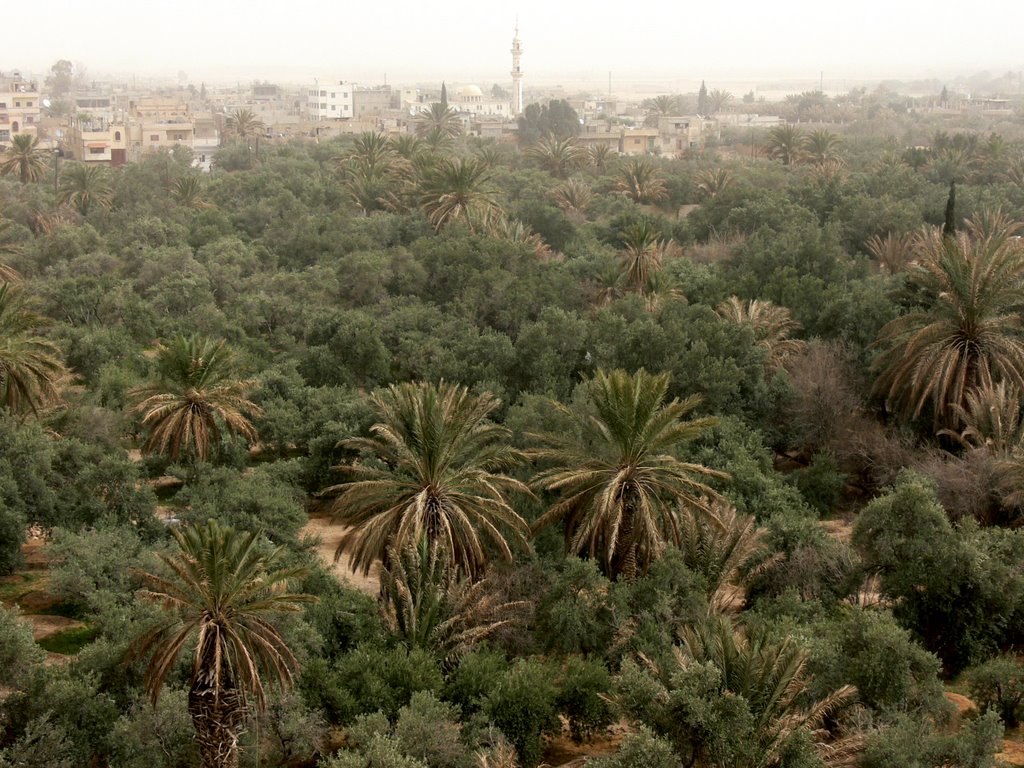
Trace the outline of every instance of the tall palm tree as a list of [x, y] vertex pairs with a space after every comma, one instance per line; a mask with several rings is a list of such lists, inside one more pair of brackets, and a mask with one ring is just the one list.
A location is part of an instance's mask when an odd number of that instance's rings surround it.
[[804, 138], [803, 145], [803, 157], [814, 165], [822, 165], [830, 161], [839, 159], [838, 149], [842, 142], [841, 137], [825, 129], [814, 130]]
[[717, 305], [716, 311], [722, 318], [736, 324], [749, 326], [753, 331], [756, 344], [766, 351], [766, 367], [770, 370], [781, 368], [789, 357], [798, 352], [804, 347], [804, 342], [790, 337], [802, 329], [800, 323], [792, 319], [789, 310], [766, 300], [743, 301], [735, 295]]
[[877, 344], [883, 348], [874, 365], [878, 375], [875, 387], [900, 414], [917, 417], [930, 402], [937, 427], [955, 428], [958, 408], [966, 408], [968, 392], [1004, 381], [1020, 390], [1024, 390], [1024, 320], [1020, 314], [1024, 304], [1024, 248], [1014, 236], [1020, 227], [997, 214], [973, 218], [965, 230], [948, 237], [936, 231], [920, 240], [918, 257], [907, 271], [909, 282], [927, 298], [927, 305], [889, 322], [880, 332]]
[[65, 170], [61, 177], [58, 198], [59, 203], [74, 207], [84, 217], [96, 207], [108, 209], [113, 205], [113, 189], [110, 183], [105, 169], [96, 165], [75, 164]]
[[634, 157], [629, 159], [621, 169], [616, 184], [616, 189], [638, 204], [652, 204], [664, 201], [668, 197], [667, 188], [658, 168], [654, 161], [645, 157]]
[[432, 103], [429, 108], [422, 111], [416, 116], [416, 135], [427, 140], [433, 138], [454, 139], [462, 134], [462, 127], [457, 111], [440, 103]]
[[17, 173], [19, 179], [22, 184], [38, 181], [46, 174], [48, 152], [39, 146], [39, 140], [37, 136], [31, 136], [27, 134], [18, 134], [11, 139], [11, 146], [5, 152], [6, 158], [0, 164], [0, 174], [7, 175]]
[[131, 392], [135, 404], [131, 410], [142, 415], [142, 424], [150, 430], [142, 452], [167, 454], [173, 461], [186, 454], [205, 461], [221, 442], [223, 430], [252, 442], [258, 437], [249, 417], [258, 416], [262, 411], [247, 398], [257, 381], [238, 379], [236, 358], [224, 340], [215, 341], [198, 336], [176, 338], [156, 348], [156, 377], [152, 382]]
[[400, 134], [390, 138], [389, 143], [396, 154], [406, 160], [411, 160], [422, 151], [422, 143], [418, 136], [411, 134]]
[[805, 140], [805, 135], [798, 127], [788, 124], [783, 124], [770, 129], [766, 145], [766, 152], [768, 156], [781, 161], [783, 165], [790, 165], [799, 161], [803, 155]]
[[678, 114], [680, 109], [680, 101], [677, 95], [666, 95], [657, 96], [644, 102], [648, 109], [648, 114], [644, 124], [656, 126], [660, 117]]
[[1024, 443], [1024, 424], [1021, 419], [1021, 397], [1019, 391], [1003, 380], [992, 386], [985, 386], [970, 391], [966, 394], [964, 406], [956, 405], [954, 409], [962, 427], [961, 431], [943, 430], [939, 433], [950, 435], [966, 448], [983, 449], [998, 457], [1007, 457], [1020, 450]]
[[492, 171], [480, 160], [472, 158], [444, 159], [427, 168], [420, 185], [420, 204], [437, 231], [454, 222], [462, 219], [472, 231], [500, 213], [501, 209], [495, 198], [492, 183]]
[[714, 89], [708, 93], [707, 98], [708, 110], [709, 114], [714, 115], [723, 112], [729, 104], [734, 98], [732, 93], [726, 90]]
[[66, 369], [60, 360], [57, 346], [39, 335], [37, 331], [49, 321], [31, 310], [20, 288], [8, 283], [0, 283], [0, 405], [13, 412], [36, 411], [41, 407], [59, 399], [57, 384], [66, 375]]
[[561, 138], [550, 134], [543, 137], [535, 143], [524, 150], [523, 154], [534, 160], [544, 169], [557, 178], [563, 179], [585, 163], [586, 151], [578, 145], [574, 137], [568, 136]]
[[620, 236], [624, 248], [620, 253], [623, 264], [623, 273], [627, 286], [638, 292], [642, 293], [653, 275], [661, 270], [665, 259], [673, 243], [663, 238], [660, 229], [650, 220], [645, 218], [639, 220], [623, 229]]
[[532, 526], [535, 532], [563, 520], [566, 551], [599, 558], [606, 573], [631, 581], [659, 556], [667, 543], [680, 543], [679, 506], [708, 509], [709, 499], [718, 495], [702, 481], [707, 478], [725, 478], [724, 474], [700, 465], [682, 461], [671, 454], [683, 443], [697, 437], [716, 422], [714, 418], [685, 419], [700, 402], [699, 396], [665, 402], [669, 379], [668, 374], [652, 375], [641, 369], [632, 375], [622, 370], [599, 371], [588, 384], [588, 393], [597, 415], [578, 414], [560, 403], [551, 405], [577, 422], [576, 432], [566, 435], [532, 435], [543, 446], [531, 452], [536, 460], [550, 465], [533, 478], [531, 486], [558, 494], [558, 499]]
[[227, 135], [234, 137], [239, 143], [245, 143], [250, 139], [262, 134], [265, 129], [264, 123], [250, 109], [240, 108], [233, 111], [227, 116], [225, 126]]
[[306, 569], [284, 566], [287, 554], [282, 546], [268, 552], [260, 543], [259, 534], [238, 532], [211, 519], [205, 526], [171, 530], [179, 550], [172, 555], [156, 552], [167, 573], [139, 573], [147, 587], [139, 595], [163, 608], [167, 615], [133, 643], [130, 658], [150, 657], [145, 672], [145, 688], [155, 706], [165, 680], [183, 650], [194, 641], [188, 702], [203, 768], [237, 768], [239, 760], [238, 740], [252, 704], [257, 712], [265, 708], [264, 679], [285, 688], [291, 685], [298, 662], [271, 620], [274, 615], [299, 612], [303, 604], [316, 601], [313, 596], [288, 591], [288, 584], [306, 576]]
[[506, 499], [512, 492], [529, 492], [524, 484], [504, 473], [521, 462], [523, 454], [509, 446], [510, 431], [487, 420], [500, 403], [488, 393], [477, 396], [460, 386], [419, 382], [394, 385], [370, 398], [378, 420], [372, 428], [373, 437], [343, 440], [343, 446], [366, 453], [369, 459], [339, 468], [353, 477], [353, 482], [326, 489], [325, 493], [338, 493], [332, 512], [351, 528], [339, 542], [337, 555], [350, 552], [352, 568], [367, 573], [376, 559], [387, 560], [388, 549], [400, 551], [424, 538], [437, 543], [450, 566], [476, 579], [489, 560], [485, 541], [503, 558], [512, 558], [507, 536], [522, 544], [528, 527]]

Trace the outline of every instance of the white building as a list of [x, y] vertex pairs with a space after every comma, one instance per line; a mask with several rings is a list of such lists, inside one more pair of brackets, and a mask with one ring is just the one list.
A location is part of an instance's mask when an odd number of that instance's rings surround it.
[[515, 116], [511, 101], [490, 96], [485, 96], [480, 87], [476, 85], [466, 85], [449, 100], [449, 105], [458, 111], [478, 116], [484, 115], [510, 118]]
[[307, 92], [307, 113], [312, 120], [330, 120], [351, 119], [354, 115], [354, 98], [355, 84], [337, 80], [316, 80], [313, 85]]

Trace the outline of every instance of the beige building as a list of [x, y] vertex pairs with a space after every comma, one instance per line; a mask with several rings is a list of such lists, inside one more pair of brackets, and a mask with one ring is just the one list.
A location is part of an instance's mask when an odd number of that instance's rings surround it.
[[0, 72], [0, 148], [9, 147], [14, 136], [21, 134], [38, 136], [38, 124], [41, 116], [42, 102], [37, 83], [23, 79], [17, 72], [7, 77]]
[[80, 113], [72, 122], [66, 141], [73, 159], [92, 164], [100, 164], [115, 167], [126, 163], [129, 143], [129, 130], [124, 118], [109, 112], [107, 117]]
[[682, 154], [689, 150], [703, 148], [708, 138], [720, 138], [720, 127], [716, 120], [695, 115], [687, 116], [659, 116], [657, 130], [660, 142], [660, 152], [672, 156]]
[[355, 118], [360, 119], [383, 116], [393, 108], [394, 97], [391, 87], [386, 86], [364, 87], [355, 86], [353, 96], [353, 109]]

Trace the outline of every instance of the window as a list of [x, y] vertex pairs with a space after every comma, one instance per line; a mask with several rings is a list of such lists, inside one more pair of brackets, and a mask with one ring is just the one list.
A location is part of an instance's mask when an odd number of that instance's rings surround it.
[[33, 106], [33, 102], [31, 101], [27, 101], [26, 104], [27, 107], [31, 107]]
[[120, 131], [116, 131], [114, 135], [115, 142], [116, 141], [120, 141], [121, 139], [121, 135]]
[[322, 97], [326, 96], [327, 92], [325, 90], [321, 90], [318, 95]]
[[15, 103], [15, 107], [21, 107], [21, 103], [20, 101], [16, 101]]
[[330, 108], [332, 112], [333, 111], [336, 111], [336, 105], [334, 105], [332, 104]]
[[26, 124], [32, 124], [34, 121], [34, 117], [28, 114], [25, 118]]
[[18, 133], [20, 128], [19, 124], [16, 120], [15, 122], [12, 122], [11, 132], [14, 133]]
[[331, 98], [333, 99], [336, 98], [336, 93], [332, 92], [331, 94]]
[[10, 131], [5, 129], [0, 129], [0, 141], [10, 141]]
[[89, 151], [91, 155], [100, 155], [104, 154], [106, 150], [104, 148], [96, 147], [90, 147]]
[[150, 137], [150, 141], [153, 142], [157, 142], [161, 139], [160, 138], [159, 134], [151, 134]]

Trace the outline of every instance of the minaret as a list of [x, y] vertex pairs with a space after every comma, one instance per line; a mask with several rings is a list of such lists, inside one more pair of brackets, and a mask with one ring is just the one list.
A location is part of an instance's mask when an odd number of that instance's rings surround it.
[[512, 112], [513, 116], [519, 116], [523, 111], [522, 73], [520, 65], [522, 50], [519, 38], [518, 19], [517, 19], [511, 51], [512, 57]]

